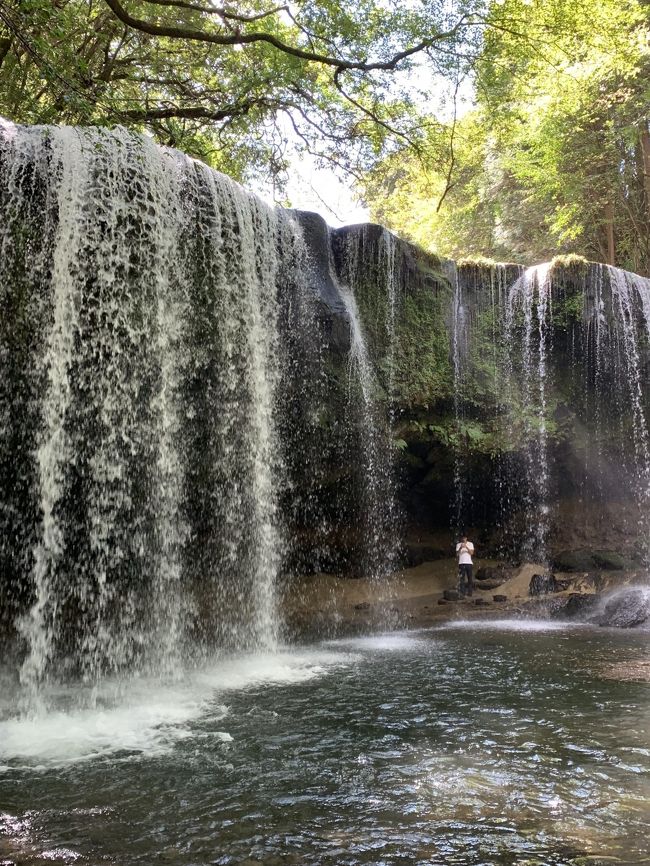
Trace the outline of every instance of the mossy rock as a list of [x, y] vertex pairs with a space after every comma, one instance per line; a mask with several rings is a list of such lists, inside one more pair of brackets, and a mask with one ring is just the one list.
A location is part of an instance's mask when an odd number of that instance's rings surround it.
[[552, 563], [555, 570], [563, 572], [587, 572], [595, 570], [610, 571], [626, 570], [632, 567], [632, 563], [626, 557], [615, 551], [600, 549], [595, 550], [585, 549], [579, 549], [570, 551], [561, 551], [553, 557]]
[[629, 559], [614, 551], [604, 550], [595, 550], [593, 553], [593, 558], [596, 568], [607, 571], [627, 570], [631, 568], [632, 564]]

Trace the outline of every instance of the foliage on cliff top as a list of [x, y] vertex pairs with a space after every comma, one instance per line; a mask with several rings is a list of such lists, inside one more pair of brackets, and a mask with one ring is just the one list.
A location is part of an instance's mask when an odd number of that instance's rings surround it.
[[405, 5], [394, 0], [328, 0], [279, 4], [266, 0], [219, 5], [208, 0], [2, 0], [0, 7], [0, 113], [18, 122], [117, 124], [150, 131], [162, 143], [177, 146], [239, 177], [264, 172], [275, 176], [286, 168], [288, 138], [299, 148], [357, 171], [397, 141], [416, 147], [428, 122], [414, 108], [423, 95], [416, 72], [446, 76], [463, 51], [476, 56], [485, 24], [486, 0], [465, 0], [449, 4], [436, 1]]
[[389, 155], [365, 181], [365, 194], [373, 214], [404, 235], [452, 257], [475, 255], [524, 263], [549, 260], [557, 251], [620, 265], [641, 273], [650, 273], [650, 6], [640, 0], [505, 0], [491, 4], [481, 57], [475, 68], [478, 105], [474, 111], [454, 117], [442, 128], [429, 127], [424, 155], [416, 159], [403, 152]]
[[551, 267], [553, 270], [562, 269], [586, 269], [589, 263], [587, 259], [583, 256], [575, 254], [567, 254], [554, 256], [551, 262]]
[[[514, 246], [509, 236], [519, 216], [528, 216], [519, 241], [534, 225], [531, 208], [545, 221], [539, 198], [530, 188], [559, 196], [550, 229], [563, 237], [574, 237], [577, 222], [566, 204], [575, 185], [570, 171], [556, 172], [559, 157], [578, 152], [586, 133], [611, 116], [644, 117], [643, 70], [637, 61], [643, 45], [643, 6], [635, 0], [451, 0], [425, 0], [406, 4], [393, 0], [326, 0], [279, 5], [268, 0], [218, 5], [207, 0], [1, 0], [0, 5], [0, 113], [18, 122], [119, 124], [150, 132], [162, 143], [177, 146], [240, 178], [285, 177], [291, 148], [318, 155], [320, 162], [341, 165], [356, 175], [400, 149], [392, 168], [395, 186], [387, 192], [392, 204], [380, 214], [381, 183], [369, 182], [368, 193], [382, 222], [390, 224], [393, 203], [412, 212], [401, 229], [425, 247], [434, 238], [443, 251], [482, 252], [502, 259], [500, 248]], [[432, 103], [443, 91], [458, 97], [470, 78], [476, 79], [484, 111], [477, 119], [448, 123], [430, 113]], [[400, 201], [399, 189], [418, 163], [429, 174], [425, 185], [410, 177], [415, 199]], [[577, 82], [573, 95], [564, 86], [553, 70], [573, 75]], [[421, 208], [429, 199], [447, 218], [433, 218]], [[504, 164], [494, 157], [500, 145], [509, 146], [512, 156]], [[611, 153], [597, 134], [589, 154]], [[553, 133], [560, 133], [560, 149], [552, 150]], [[446, 115], [460, 116], [455, 105], [447, 104]], [[597, 178], [602, 159], [594, 159]], [[565, 195], [559, 181], [569, 181]]]

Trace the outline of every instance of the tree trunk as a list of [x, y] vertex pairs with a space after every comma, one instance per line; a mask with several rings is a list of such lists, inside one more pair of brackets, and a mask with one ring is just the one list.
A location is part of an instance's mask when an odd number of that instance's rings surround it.
[[648, 128], [648, 121], [646, 118], [641, 125], [639, 138], [640, 142], [642, 159], [643, 183], [643, 191], [646, 220], [650, 221], [650, 131]]
[[604, 213], [606, 237], [606, 244], [607, 248], [606, 263], [610, 265], [615, 265], [615, 246], [614, 223], [614, 208], [612, 202], [607, 202], [604, 209]]
[[0, 37], [0, 67], [2, 67], [4, 61], [11, 47], [12, 43], [12, 39], [10, 38]]

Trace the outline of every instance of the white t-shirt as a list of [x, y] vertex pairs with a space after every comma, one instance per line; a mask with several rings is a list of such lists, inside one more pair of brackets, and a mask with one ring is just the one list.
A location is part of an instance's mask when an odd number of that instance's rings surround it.
[[458, 555], [458, 560], [459, 564], [472, 564], [472, 556], [474, 552], [474, 545], [468, 541], [466, 542], [459, 542], [456, 547], [456, 551]]

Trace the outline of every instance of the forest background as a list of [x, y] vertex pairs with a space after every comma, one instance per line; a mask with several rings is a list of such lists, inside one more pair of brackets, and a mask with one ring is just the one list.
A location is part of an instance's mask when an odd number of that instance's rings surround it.
[[528, 264], [570, 252], [650, 275], [650, 4], [642, 0], [331, 0], [276, 5], [268, 0], [251, 0], [219, 6], [207, 0], [0, 0], [0, 115], [17, 122], [122, 125], [145, 132], [251, 185], [270, 184], [284, 204], [293, 165], [302, 158], [331, 167], [350, 182], [374, 219], [429, 250], [454, 258], [483, 257]]

